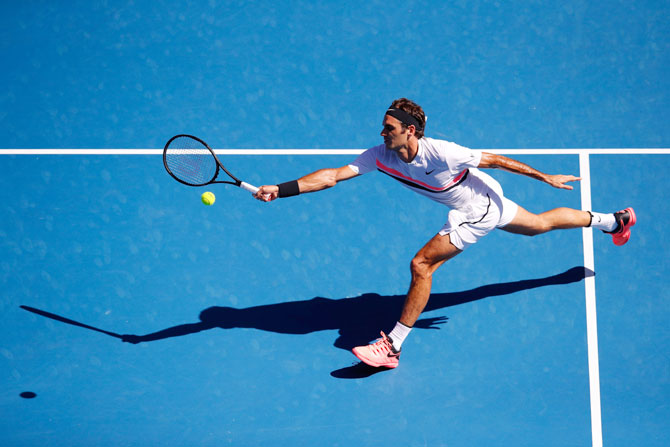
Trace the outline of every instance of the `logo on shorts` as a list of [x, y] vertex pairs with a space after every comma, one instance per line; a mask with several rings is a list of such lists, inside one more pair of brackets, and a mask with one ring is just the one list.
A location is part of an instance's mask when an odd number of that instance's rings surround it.
[[425, 173], [426, 175], [430, 175], [435, 169], [431, 169], [433, 170], [427, 171]]

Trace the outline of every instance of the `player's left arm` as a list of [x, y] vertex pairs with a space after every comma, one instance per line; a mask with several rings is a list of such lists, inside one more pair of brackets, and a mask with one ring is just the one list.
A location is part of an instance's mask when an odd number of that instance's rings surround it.
[[535, 169], [528, 165], [513, 159], [504, 156], [486, 152], [482, 152], [482, 156], [478, 168], [489, 169], [501, 169], [510, 172], [527, 176], [544, 182], [556, 188], [572, 190], [574, 188], [570, 185], [567, 185], [568, 182], [578, 181], [582, 178], [569, 175], [552, 175], [543, 173]]

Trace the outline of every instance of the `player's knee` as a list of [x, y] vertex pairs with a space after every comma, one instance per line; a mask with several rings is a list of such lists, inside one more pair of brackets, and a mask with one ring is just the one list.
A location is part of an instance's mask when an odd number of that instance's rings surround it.
[[538, 235], [543, 234], [552, 230], [554, 228], [553, 227], [550, 222], [549, 222], [545, 219], [541, 219], [540, 223], [536, 229], [536, 233], [533, 235]]
[[410, 264], [410, 270], [413, 277], [427, 277], [431, 276], [430, 263], [423, 257], [417, 254], [412, 260]]
[[546, 233], [552, 229], [550, 222], [549, 222], [541, 216], [537, 216], [534, 220], [532, 225], [528, 228], [525, 234], [529, 236], [534, 236]]
[[547, 227], [539, 226], [531, 229], [525, 234], [532, 237], [535, 236], [540, 235], [545, 233], [550, 230]]

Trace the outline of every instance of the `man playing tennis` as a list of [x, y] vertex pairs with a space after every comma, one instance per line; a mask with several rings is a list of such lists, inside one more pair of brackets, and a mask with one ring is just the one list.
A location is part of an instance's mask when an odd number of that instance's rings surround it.
[[388, 336], [381, 332], [381, 338], [371, 345], [355, 347], [352, 352], [362, 361], [371, 366], [393, 368], [397, 367], [402, 344], [429, 300], [433, 273], [443, 264], [496, 228], [514, 233], [532, 236], [554, 230], [586, 227], [590, 226], [612, 235], [614, 244], [623, 246], [630, 237], [630, 229], [637, 221], [632, 207], [609, 215], [566, 208], [558, 208], [537, 215], [529, 212], [504, 196], [500, 184], [479, 169], [500, 169], [534, 178], [560, 189], [573, 189], [568, 183], [581, 179], [570, 175], [549, 175], [538, 171], [525, 164], [503, 156], [469, 149], [450, 142], [424, 137], [426, 118], [421, 107], [408, 99], [402, 98], [394, 101], [384, 115], [381, 134], [384, 144], [370, 148], [350, 164], [339, 168], [318, 170], [299, 179], [277, 185], [263, 185], [255, 195], [257, 199], [268, 202], [276, 199], [330, 188], [343, 181], [377, 170], [400, 182], [410, 189], [450, 208], [446, 224], [411, 260], [411, 283], [399, 320]]

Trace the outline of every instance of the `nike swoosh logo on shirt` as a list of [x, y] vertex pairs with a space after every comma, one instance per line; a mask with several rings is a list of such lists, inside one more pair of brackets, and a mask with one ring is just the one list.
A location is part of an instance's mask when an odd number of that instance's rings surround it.
[[425, 173], [426, 175], [430, 175], [435, 169], [434, 169], [430, 171], [426, 171]]

